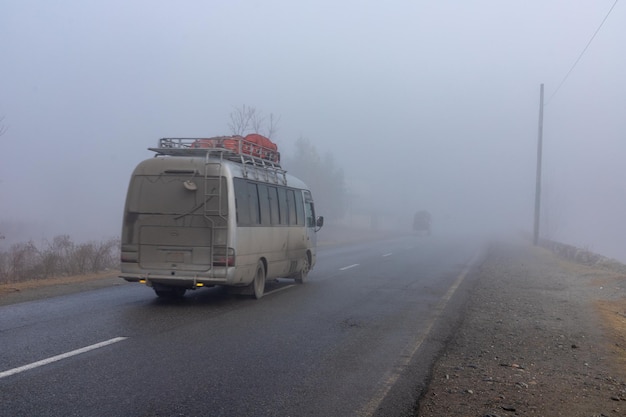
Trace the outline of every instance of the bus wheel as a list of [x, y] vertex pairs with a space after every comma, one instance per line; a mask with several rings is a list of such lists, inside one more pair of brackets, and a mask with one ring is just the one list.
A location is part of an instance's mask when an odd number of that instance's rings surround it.
[[263, 297], [265, 287], [265, 283], [266, 279], [265, 270], [263, 262], [259, 259], [257, 266], [255, 276], [253, 281], [250, 285], [252, 288], [252, 294], [255, 299], [259, 299]]
[[308, 255], [305, 255], [302, 262], [302, 267], [295, 278], [295, 282], [299, 284], [303, 284], [307, 280], [308, 274], [310, 270], [310, 264], [309, 260]]
[[186, 289], [181, 287], [155, 286], [154, 290], [157, 296], [161, 298], [166, 298], [170, 299], [181, 298], [185, 295]]

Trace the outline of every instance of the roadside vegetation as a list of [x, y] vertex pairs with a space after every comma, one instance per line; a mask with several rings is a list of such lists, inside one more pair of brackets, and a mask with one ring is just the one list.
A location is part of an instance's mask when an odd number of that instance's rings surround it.
[[49, 241], [45, 241], [38, 247], [32, 240], [25, 243], [16, 243], [10, 246], [8, 250], [0, 251], [0, 284], [21, 282], [31, 280], [41, 280], [49, 278], [72, 276], [100, 272], [112, 269], [117, 269], [119, 264], [119, 239], [113, 238], [107, 240], [78, 243], [73, 242], [69, 235], [59, 235]]

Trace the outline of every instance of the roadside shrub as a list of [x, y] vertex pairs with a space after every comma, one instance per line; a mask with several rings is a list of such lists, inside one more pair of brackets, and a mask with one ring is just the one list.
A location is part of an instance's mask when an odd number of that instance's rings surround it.
[[69, 235], [60, 235], [55, 237], [50, 241], [44, 241], [40, 249], [32, 241], [14, 244], [6, 251], [0, 251], [0, 284], [36, 279], [44, 279], [52, 277], [67, 276], [99, 272], [118, 267], [119, 247], [119, 239], [113, 238], [97, 242], [93, 241], [77, 244], [72, 241]]
[[31, 240], [27, 242], [14, 244], [10, 247], [8, 259], [8, 273], [10, 281], [18, 281], [26, 279], [34, 273], [38, 262], [38, 252], [36, 246]]

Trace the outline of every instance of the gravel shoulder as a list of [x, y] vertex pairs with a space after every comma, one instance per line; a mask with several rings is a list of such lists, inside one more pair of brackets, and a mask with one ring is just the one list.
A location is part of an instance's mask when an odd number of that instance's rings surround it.
[[626, 274], [620, 269], [584, 265], [556, 256], [553, 251], [529, 245], [497, 244], [490, 247], [484, 262], [475, 269], [477, 278], [459, 327], [433, 367], [430, 381], [417, 406], [419, 417], [463, 416], [496, 417], [513, 416], [540, 416], [601, 417], [626, 416]]

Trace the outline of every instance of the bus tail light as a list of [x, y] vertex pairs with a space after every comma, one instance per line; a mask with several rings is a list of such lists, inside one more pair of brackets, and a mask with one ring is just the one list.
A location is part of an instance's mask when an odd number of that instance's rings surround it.
[[229, 248], [223, 247], [215, 247], [213, 255], [213, 266], [235, 266], [235, 252], [233, 248], [227, 247]]

